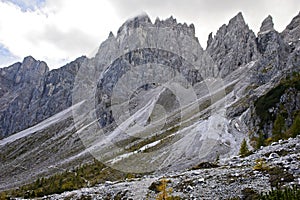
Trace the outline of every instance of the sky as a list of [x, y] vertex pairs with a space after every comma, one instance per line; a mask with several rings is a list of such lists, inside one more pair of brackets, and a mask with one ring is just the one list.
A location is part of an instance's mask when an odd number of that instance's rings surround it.
[[31, 55], [36, 59], [46, 61], [48, 65], [51, 69], [58, 68], [82, 55], [92, 57], [97, 51], [100, 45], [108, 36], [110, 31], [116, 35], [118, 29], [126, 20], [144, 12], [148, 13], [153, 23], [156, 18], [165, 19], [172, 15], [179, 22], [194, 23], [196, 30], [196, 36], [198, 37], [202, 47], [205, 48], [208, 35], [211, 32], [215, 33], [221, 25], [225, 24], [240, 11], [242, 12], [245, 20], [253, 31], [257, 33], [264, 18], [271, 14], [275, 25], [275, 29], [281, 32], [300, 11], [300, 5], [299, 0], [183, 0], [0, 0], [0, 67], [8, 66], [18, 61], [22, 61], [24, 57]]

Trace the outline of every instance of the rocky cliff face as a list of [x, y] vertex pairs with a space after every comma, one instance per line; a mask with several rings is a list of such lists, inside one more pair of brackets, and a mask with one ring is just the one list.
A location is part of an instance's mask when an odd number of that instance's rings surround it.
[[282, 35], [284, 38], [285, 42], [290, 43], [288, 44], [295, 43], [299, 44], [299, 39], [300, 35], [299, 31], [300, 27], [299, 28], [300, 20], [300, 12], [298, 15], [293, 18], [291, 22], [282, 33]]
[[0, 69], [0, 76], [1, 86], [0, 95], [1, 107], [0, 116], [1, 126], [0, 128], [1, 138], [17, 132], [34, 125], [64, 109], [70, 107], [72, 103], [71, 98], [71, 93], [75, 76], [80, 64], [85, 58], [79, 58], [73, 62], [59, 69], [50, 71], [46, 63], [41, 61], [38, 61], [31, 57], [25, 57], [22, 63], [18, 63], [6, 68]]
[[267, 137], [272, 137], [274, 122], [278, 115], [284, 115], [285, 121], [285, 130], [289, 129], [294, 121], [299, 110], [299, 76], [298, 78], [300, 64], [299, 59], [299, 30], [300, 24], [299, 22], [300, 12], [286, 28], [282, 33], [278, 33], [273, 26], [272, 17], [268, 16], [263, 22], [257, 38], [258, 44], [258, 48], [261, 53], [262, 57], [259, 61], [257, 69], [260, 72], [252, 79], [257, 81], [255, 84], [267, 83], [273, 87], [268, 86], [267, 93], [265, 94], [252, 104], [252, 120], [248, 120], [248, 127], [252, 132], [257, 133], [260, 131]]
[[253, 31], [249, 29], [248, 25], [245, 22], [243, 17], [241, 13], [238, 13], [238, 15], [231, 19], [228, 25], [224, 25], [219, 29], [214, 37], [210, 36], [208, 42], [207, 51], [217, 65], [219, 70], [220, 76], [223, 78], [238, 68], [244, 66], [248, 63], [255, 60], [259, 59], [259, 53], [257, 49], [256, 37]]
[[280, 119], [280, 117], [284, 117], [280, 128], [282, 129], [282, 134], [287, 133], [286, 137], [292, 136], [295, 133], [289, 133], [289, 130], [296, 121], [299, 116], [300, 106], [300, 86], [299, 73], [294, 73], [294, 74], [285, 78], [281, 80], [280, 84], [273, 88], [264, 95], [260, 97], [254, 102], [252, 111], [251, 122], [248, 126], [250, 131], [254, 133], [259, 133], [263, 134], [265, 138], [273, 137], [274, 127], [275, 121]]
[[36, 61], [33, 57], [25, 57], [22, 63], [16, 63], [10, 67], [1, 69], [1, 81], [4, 85], [4, 89], [1, 84], [1, 112], [0, 116], [1, 122], [1, 136], [5, 136], [14, 132], [19, 131], [33, 124], [33, 120], [30, 116], [31, 114], [36, 112], [36, 110], [30, 110], [28, 106], [36, 94], [43, 86], [43, 76], [47, 73], [49, 69], [45, 62]]
[[278, 72], [283, 70], [286, 66], [287, 61], [289, 52], [289, 47], [287, 43], [285, 43], [281, 35], [274, 29], [273, 24], [272, 17], [268, 16], [263, 22], [258, 35], [257, 41], [258, 45], [258, 49], [262, 56], [259, 63], [260, 66], [258, 70], [259, 70], [258, 81], [263, 84], [271, 80]]
[[295, 16], [291, 22], [281, 34], [285, 42], [289, 45], [290, 49], [290, 53], [291, 52], [288, 58], [288, 64], [291, 65], [291, 70], [289, 71], [299, 71], [300, 61], [299, 57], [300, 53], [300, 41], [299, 39], [300, 35], [299, 31], [300, 27], [300, 12], [296, 17]]

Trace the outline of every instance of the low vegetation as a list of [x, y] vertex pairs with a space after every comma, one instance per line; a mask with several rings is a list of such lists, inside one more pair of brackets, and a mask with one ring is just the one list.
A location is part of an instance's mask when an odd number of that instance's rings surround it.
[[297, 187], [295, 186], [291, 188], [287, 187], [281, 190], [275, 189], [277, 190], [272, 190], [267, 193], [261, 195], [259, 199], [262, 200], [276, 200], [274, 199], [283, 200], [299, 200], [300, 198], [300, 189]]
[[[282, 80], [278, 86], [270, 90], [268, 93], [257, 99], [255, 103], [256, 113], [260, 119], [259, 128], [260, 130], [257, 136], [252, 138], [255, 148], [258, 149], [262, 146], [268, 145], [281, 139], [287, 139], [290, 137], [295, 137], [300, 134], [300, 110], [296, 110], [292, 111], [289, 115], [292, 115], [292, 124], [288, 127], [286, 123], [286, 118], [289, 116], [287, 111], [284, 104], [280, 102], [282, 95], [286, 93], [288, 89], [292, 88], [296, 91], [300, 91], [300, 73], [294, 73], [291, 77], [287, 77], [286, 79]], [[272, 125], [272, 136], [267, 134], [262, 131], [266, 125]]]
[[164, 178], [160, 180], [152, 183], [149, 188], [149, 190], [151, 190], [155, 192], [157, 194], [156, 199], [157, 200], [180, 200], [183, 199], [178, 196], [174, 196], [172, 195], [173, 189], [170, 187], [168, 187], [168, 183], [171, 183], [171, 181]]
[[237, 197], [230, 198], [229, 200], [243, 200], [241, 199], [250, 200], [299, 200], [300, 198], [300, 191], [299, 187], [295, 186], [293, 187], [286, 187], [282, 189], [278, 189], [272, 190], [266, 193], [262, 193], [260, 194], [250, 188], [245, 188], [242, 192], [243, 198]]
[[103, 183], [106, 181], [115, 181], [129, 179], [141, 176], [140, 174], [130, 174], [118, 171], [114, 169], [108, 167], [103, 164], [97, 160], [92, 163], [83, 165], [73, 170], [68, 170], [62, 173], [56, 174], [50, 177], [46, 178], [38, 178], [35, 182], [23, 186], [18, 189], [16, 189], [0, 193], [0, 199], [8, 199], [11, 197], [19, 197], [28, 198], [41, 197], [47, 195], [58, 193], [61, 193], [65, 191], [69, 191], [85, 187], [89, 187], [99, 183]]
[[274, 122], [276, 118], [273, 114], [269, 112], [269, 108], [270, 109], [274, 107], [280, 102], [280, 98], [285, 92], [288, 88], [294, 88], [300, 91], [300, 74], [298, 73], [294, 73], [292, 77], [287, 77], [286, 79], [282, 80], [280, 84], [276, 87], [270, 90], [267, 94], [262, 96], [255, 102], [256, 112], [259, 117], [261, 121], [260, 125], [262, 128], [262, 126], [270, 121]]
[[263, 171], [263, 172], [269, 170], [269, 166], [265, 161], [264, 159], [257, 159], [256, 161], [256, 165], [252, 168], [254, 169], [252, 170]]
[[253, 170], [261, 171], [262, 172], [269, 175], [269, 180], [271, 187], [272, 188], [276, 188], [280, 189], [282, 187], [287, 183], [293, 182], [294, 180], [294, 176], [280, 167], [278, 166], [270, 166], [270, 165], [266, 163], [264, 159], [258, 159], [256, 160], [256, 164], [253, 168]]

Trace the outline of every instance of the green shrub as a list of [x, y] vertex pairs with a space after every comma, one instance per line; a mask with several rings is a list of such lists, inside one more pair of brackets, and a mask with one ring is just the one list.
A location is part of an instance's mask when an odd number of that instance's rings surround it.
[[267, 193], [261, 194], [259, 199], [264, 200], [298, 200], [300, 199], [300, 191], [298, 187], [294, 186], [295, 187], [289, 188], [288, 187], [281, 190], [272, 190]]
[[269, 165], [263, 160], [265, 159], [258, 159], [254, 162], [256, 162], [256, 164], [253, 168], [253, 170], [261, 171], [265, 171], [269, 170]]

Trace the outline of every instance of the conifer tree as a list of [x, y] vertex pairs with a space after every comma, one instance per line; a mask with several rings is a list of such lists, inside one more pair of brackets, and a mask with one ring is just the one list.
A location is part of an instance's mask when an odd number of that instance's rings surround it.
[[278, 114], [274, 122], [273, 131], [273, 136], [275, 140], [282, 139], [284, 135], [285, 127], [285, 121], [284, 117], [280, 114]]
[[263, 133], [261, 132], [260, 131], [258, 138], [257, 139], [256, 147], [258, 150], [261, 146], [265, 146], [265, 138]]
[[245, 139], [242, 140], [244, 141], [242, 141], [240, 150], [239, 154], [241, 157], [245, 157], [245, 156], [249, 155], [250, 151], [249, 150]]
[[289, 130], [289, 134], [290, 133], [292, 137], [297, 137], [295, 136], [300, 135], [300, 114], [298, 114], [295, 119], [292, 125]]

